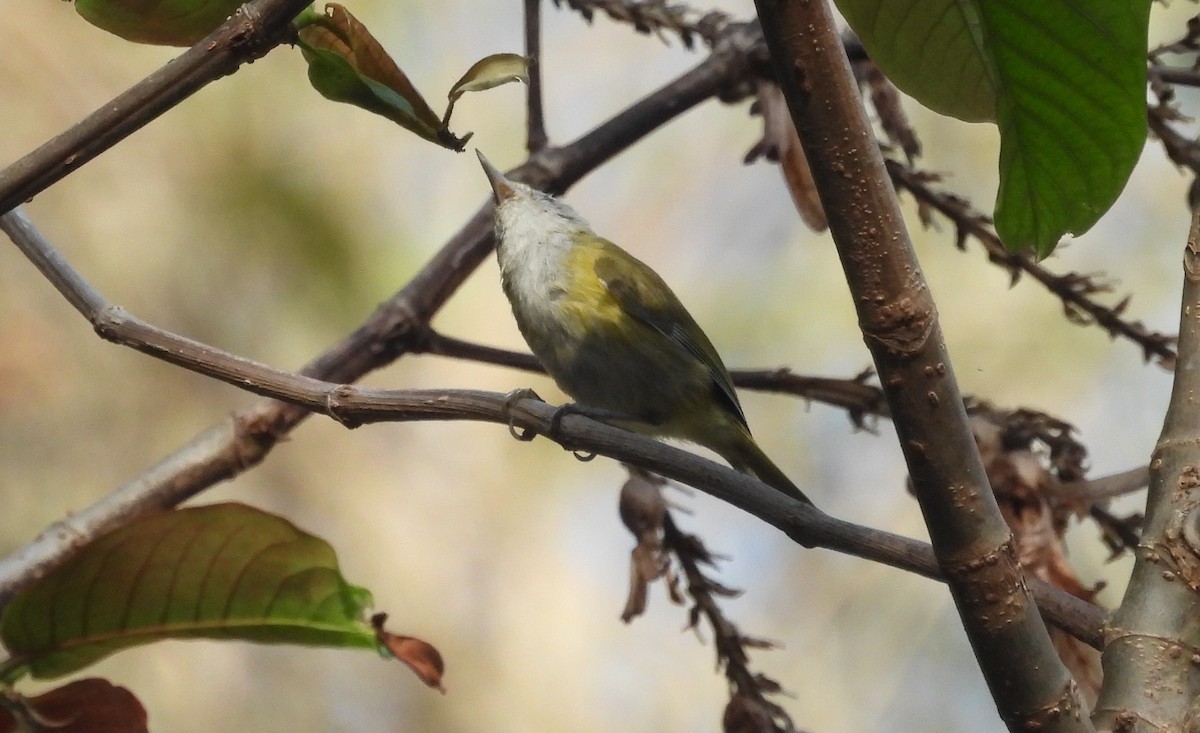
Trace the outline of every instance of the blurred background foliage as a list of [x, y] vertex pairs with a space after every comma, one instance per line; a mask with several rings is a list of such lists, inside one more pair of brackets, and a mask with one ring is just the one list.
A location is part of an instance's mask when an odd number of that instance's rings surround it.
[[[365, 654], [180, 641], [121, 654], [95, 670], [140, 694], [155, 730], [716, 731], [726, 694], [709, 646], [682, 630], [687, 617], [656, 587], [647, 616], [626, 627], [619, 620], [632, 541], [617, 519], [616, 496], [624, 473], [609, 461], [581, 464], [548, 442], [516, 443], [501, 426], [463, 423], [376, 425], [351, 431], [314, 417], [252, 472], [205, 494], [200, 501], [236, 499], [282, 514], [335, 545], [348, 579], [371, 588], [394, 629], [435, 642], [447, 659], [447, 696], [433, 694], [399, 668]], [[360, 110], [324, 101], [308, 86], [299, 52], [282, 48], [199, 93], [26, 205], [29, 215], [106, 297], [152, 323], [281, 368], [296, 368], [358, 322], [406, 281], [482, 202], [487, 188], [474, 156], [449, 153]], [[655, 266], [680, 294], [733, 367], [789, 367], [801, 373], [849, 377], [869, 365], [831, 242], [800, 225], [777, 169], [739, 162], [760, 131], [745, 107], [708, 102], [590, 176], [566, 196], [600, 231]], [[816, 731], [990, 731], [1002, 729], [943, 588], [932, 582], [823, 551], [803, 551], [775, 532], [703, 495], [676, 493], [685, 526], [729, 558], [718, 577], [747, 592], [726, 607], [745, 632], [778, 641], [784, 649], [756, 654], [755, 666], [784, 683], [793, 696], [784, 702], [800, 727]], [[14, 551], [48, 524], [134, 477], [200, 429], [253, 401], [247, 394], [101, 341], [12, 247], [0, 249], [0, 552]], [[924, 232], [905, 201], [964, 391], [1000, 404], [1044, 409], [1077, 425], [1097, 475], [1144, 464], [1157, 436], [1170, 375], [1143, 363], [1138, 348], [1064, 321], [1058, 301], [1030, 281], [1014, 286], [973, 247], [955, 252], [952, 226]], [[171, 59], [176, 50], [129, 45], [88, 25], [64, 2], [11, 0], [0, 33], [0, 164], [8, 164]], [[787, 398], [747, 393], [746, 410], [761, 444], [821, 506], [838, 516], [917, 537], [925, 533], [888, 423], [875, 435], [855, 431], [843, 412]], [[1048, 261], [1056, 271], [1107, 272], [1136, 296], [1128, 314], [1157, 330], [1176, 330], [1180, 251], [1187, 231], [1186, 182], [1151, 142], [1123, 198], [1095, 229]], [[567, 142], [701, 59], [601, 18], [589, 28], [577, 14], [545, 10], [546, 109], [552, 141]], [[476, 58], [522, 48], [520, 3], [358, 1], [350, 5], [433, 102]], [[996, 187], [994, 130], [939, 117], [908, 104], [926, 146], [922, 167], [951, 173], [944, 185], [989, 211]], [[503, 167], [523, 160], [523, 88], [510, 86], [462, 99], [453, 126]], [[433, 323], [447, 334], [500, 346], [523, 347], [489, 259]], [[545, 378], [439, 358], [409, 357], [369, 379], [376, 386], [508, 388], [532, 385], [550, 400], [562, 397]], [[1073, 561], [1085, 582], [1108, 581], [1102, 601], [1118, 601], [1128, 562], [1107, 563], [1095, 528], [1086, 522], [1072, 532]], [[1192, 6], [1156, 7], [1150, 45], [1179, 34]], [[754, 12], [749, 0], [706, 4], [746, 19]]]

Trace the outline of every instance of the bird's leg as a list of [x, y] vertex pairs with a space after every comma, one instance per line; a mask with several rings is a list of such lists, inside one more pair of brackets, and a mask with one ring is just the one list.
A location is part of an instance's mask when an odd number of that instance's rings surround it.
[[[511, 391], [505, 397], [504, 406], [505, 414], [509, 416], [508, 427], [510, 434], [516, 439], [523, 442], [532, 441], [538, 432], [530, 428], [522, 428], [518, 430], [511, 417], [511, 412], [516, 403], [524, 399], [531, 399], [545, 402], [532, 388], [519, 388]], [[552, 426], [555, 424], [552, 417]]]
[[[557, 434], [564, 416], [570, 414], [577, 414], [603, 423], [610, 424], [622, 422], [638, 422], [636, 419], [622, 413], [572, 402], [560, 405], [552, 415], [550, 420], [549, 435]], [[596, 453], [572, 450], [573, 455], [582, 462], [587, 462], [592, 460], [596, 457]]]
[[561, 404], [551, 416], [549, 429], [549, 433], [554, 434], [559, 430], [562, 420], [566, 415], [573, 414], [580, 415], [602, 423], [611, 424], [622, 422], [640, 422], [628, 415], [618, 412], [581, 404], [574, 402]]

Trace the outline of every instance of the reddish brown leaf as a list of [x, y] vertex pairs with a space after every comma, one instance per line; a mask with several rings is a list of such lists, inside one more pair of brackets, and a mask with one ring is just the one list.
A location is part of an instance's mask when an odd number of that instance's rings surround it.
[[300, 31], [301, 38], [309, 45], [334, 51], [348, 60], [360, 74], [384, 85], [396, 92], [408, 102], [419, 120], [435, 130], [440, 126], [440, 120], [407, 77], [365, 26], [340, 4], [330, 3], [325, 6], [325, 24], [308, 26]]
[[758, 100], [756, 108], [763, 118], [764, 123], [763, 136], [746, 157], [746, 162], [751, 162], [760, 155], [780, 165], [795, 205], [803, 221], [814, 231], [823, 232], [829, 227], [802, 147], [781, 89], [775, 83], [760, 81], [757, 88]]
[[61, 733], [147, 733], [147, 713], [135, 696], [126, 688], [115, 686], [100, 677], [77, 680], [33, 698], [20, 698], [15, 701], [22, 709], [22, 725], [18, 726], [16, 718], [8, 709], [0, 709], [0, 733], [12, 733], [18, 730]]
[[[1069, 562], [1062, 536], [1066, 526], [1065, 516], [1085, 509], [1060, 503], [1057, 499], [1059, 478], [1040, 454], [1012, 438], [1018, 432], [1031, 432], [1032, 425], [1045, 424], [1068, 435], [1070, 425], [1049, 425], [1055, 421], [1048, 416], [1035, 416], [1022, 410], [1010, 413], [1005, 425], [998, 423], [1004, 418], [998, 411], [990, 416], [975, 414], [971, 417], [973, 431], [1000, 509], [1013, 534], [1021, 567], [1028, 573], [1085, 600], [1094, 602], [1095, 592], [1081, 581]], [[1051, 634], [1057, 651], [1087, 699], [1094, 704], [1102, 679], [1099, 652], [1052, 628]], [[1070, 474], [1079, 470], [1075, 463], [1082, 462], [1082, 457], [1069, 456], [1056, 470]], [[1071, 452], [1061, 445], [1058, 452], [1065, 454]]]
[[630, 584], [627, 600], [620, 619], [627, 623], [644, 612], [647, 604], [649, 584], [667, 574], [669, 569], [669, 556], [664, 552], [662, 541], [663, 525], [668, 506], [661, 492], [666, 480], [638, 468], [626, 465], [630, 475], [621, 490], [619, 502], [619, 514], [623, 522], [638, 541], [631, 555]]
[[738, 693], [731, 698], [724, 711], [722, 718], [722, 733], [782, 733], [795, 730], [790, 720], [780, 707], [764, 699], [761, 694], [749, 693]]
[[445, 693], [442, 679], [444, 672], [444, 664], [442, 656], [434, 646], [418, 638], [393, 634], [385, 630], [383, 626], [387, 618], [387, 614], [379, 613], [372, 617], [371, 621], [376, 631], [379, 642], [398, 660], [406, 665], [427, 685]]

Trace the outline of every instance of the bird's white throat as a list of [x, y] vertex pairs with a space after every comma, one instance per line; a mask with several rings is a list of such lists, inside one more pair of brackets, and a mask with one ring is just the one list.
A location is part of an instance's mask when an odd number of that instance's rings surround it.
[[546, 194], [521, 184], [513, 183], [513, 195], [503, 200], [496, 208], [495, 217], [498, 243], [497, 256], [506, 281], [520, 293], [543, 292], [556, 285], [560, 285], [567, 274], [567, 256], [573, 246], [578, 243], [582, 235], [592, 235], [589, 224], [568, 205]]

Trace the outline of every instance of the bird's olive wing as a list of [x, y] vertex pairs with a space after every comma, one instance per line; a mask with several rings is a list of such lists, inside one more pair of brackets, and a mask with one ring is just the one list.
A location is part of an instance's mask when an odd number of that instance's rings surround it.
[[596, 259], [594, 269], [596, 275], [625, 313], [663, 337], [676, 348], [681, 348], [701, 362], [711, 377], [714, 396], [745, 426], [747, 422], [728, 373], [714, 347], [702, 330], [662, 279], [650, 268], [639, 260], [622, 252], [625, 256], [619, 261], [613, 256], [602, 256]]

